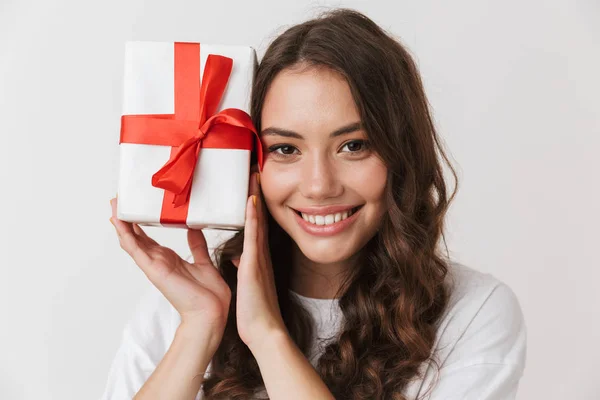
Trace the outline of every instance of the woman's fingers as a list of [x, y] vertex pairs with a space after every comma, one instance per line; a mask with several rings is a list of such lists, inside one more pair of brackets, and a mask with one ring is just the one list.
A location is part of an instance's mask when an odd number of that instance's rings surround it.
[[258, 248], [262, 251], [268, 251], [267, 244], [267, 225], [266, 218], [267, 214], [266, 206], [264, 202], [260, 185], [260, 175], [257, 171], [253, 176], [251, 187], [251, 193], [256, 196], [257, 233], [257, 244]]
[[257, 212], [259, 203], [259, 189], [257, 181], [257, 172], [253, 172], [250, 176], [249, 189], [249, 196], [246, 203], [246, 210], [244, 230], [244, 237], [243, 250], [240, 258], [235, 258], [231, 260], [235, 267], [239, 267], [241, 261], [252, 257], [256, 258], [256, 254], [258, 231], [258, 216]]
[[[146, 250], [147, 246], [140, 240], [139, 240], [132, 224], [124, 221], [119, 220], [116, 216], [117, 200], [118, 199], [114, 198], [110, 201], [112, 209], [112, 214], [111, 221], [117, 232], [121, 248], [129, 254], [140, 268], [144, 268], [149, 265], [151, 260]], [[145, 271], [143, 272], [147, 273], [150, 271]]]
[[139, 239], [144, 241], [149, 245], [159, 246], [159, 245], [155, 240], [148, 236], [145, 232], [138, 224], [134, 223], [132, 223], [133, 230]]
[[203, 264], [212, 263], [207, 245], [206, 239], [202, 230], [196, 229], [188, 229], [187, 234], [188, 244], [194, 260], [194, 263]]
[[257, 215], [255, 202], [257, 201], [255, 195], [251, 195], [248, 199], [246, 205], [246, 219], [244, 227], [244, 236], [243, 251], [241, 257], [241, 261], [246, 260], [255, 260], [257, 257]]
[[256, 172], [253, 192], [256, 196], [256, 249], [257, 255], [267, 269], [269, 277], [272, 281], [274, 285], [275, 280], [274, 273], [270, 259], [270, 250], [268, 242], [268, 224], [267, 220], [268, 216], [268, 211], [262, 195], [262, 190], [260, 184], [260, 173]]
[[[147, 247], [143, 245], [142, 241], [138, 240], [137, 236], [133, 230], [131, 224], [121, 221], [116, 218], [113, 218], [113, 224], [117, 231], [121, 248], [126, 251], [142, 269], [146, 269], [146, 266], [150, 265], [151, 259], [147, 251]], [[150, 271], [143, 271], [147, 273]]]

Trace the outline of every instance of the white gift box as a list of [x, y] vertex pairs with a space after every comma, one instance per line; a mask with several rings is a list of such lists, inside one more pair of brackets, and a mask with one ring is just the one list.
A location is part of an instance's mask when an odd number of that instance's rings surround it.
[[[237, 149], [201, 148], [194, 171], [185, 223], [161, 222], [166, 190], [152, 185], [152, 177], [170, 158], [173, 147], [164, 145], [127, 143], [120, 143], [120, 155], [117, 217], [122, 220], [149, 226], [159, 226], [198, 229], [204, 228], [227, 229], [240, 229], [244, 226], [250, 171], [251, 150]], [[126, 43], [122, 115], [174, 114], [175, 102], [175, 42], [155, 42], [134, 41]], [[248, 46], [214, 45], [201, 43], [199, 47], [200, 57], [200, 78], [202, 78], [208, 54], [221, 55], [233, 59], [233, 65], [227, 85], [216, 112], [230, 108], [239, 109], [249, 114], [252, 81], [257, 62], [255, 50]]]

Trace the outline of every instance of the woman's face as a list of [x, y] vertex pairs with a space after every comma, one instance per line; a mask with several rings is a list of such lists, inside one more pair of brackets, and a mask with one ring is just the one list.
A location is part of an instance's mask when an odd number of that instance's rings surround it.
[[375, 234], [385, 213], [383, 196], [386, 183], [387, 170], [384, 164], [368, 146], [366, 132], [358, 125], [361, 121], [347, 82], [339, 74], [323, 68], [311, 68], [306, 70], [284, 70], [275, 77], [266, 95], [261, 116], [261, 138], [265, 154], [264, 166], [261, 175], [261, 185], [267, 208], [277, 222], [293, 239], [305, 257], [315, 263], [326, 264], [347, 260], [359, 251]]

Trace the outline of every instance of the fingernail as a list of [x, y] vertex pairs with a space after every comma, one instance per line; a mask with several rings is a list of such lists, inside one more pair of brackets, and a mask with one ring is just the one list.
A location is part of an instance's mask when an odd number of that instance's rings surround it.
[[253, 194], [252, 199], [254, 206], [256, 206], [256, 195], [254, 195]]
[[260, 173], [257, 173], [256, 176], [257, 183], [260, 185]]
[[113, 226], [117, 227], [115, 225], [112, 217], [110, 217], [109, 220], [111, 223], [112, 225], [113, 223]]

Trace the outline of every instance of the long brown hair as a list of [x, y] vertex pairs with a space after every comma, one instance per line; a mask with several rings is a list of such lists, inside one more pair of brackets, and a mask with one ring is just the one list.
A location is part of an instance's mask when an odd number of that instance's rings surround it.
[[[366, 16], [354, 10], [341, 8], [327, 11], [315, 18], [289, 28], [270, 44], [256, 72], [251, 99], [251, 112], [254, 124], [260, 132], [262, 104], [270, 84], [278, 73], [287, 68], [302, 66], [327, 68], [341, 74], [349, 85], [373, 150], [381, 157], [388, 169], [386, 192], [387, 211], [377, 233], [360, 252], [360, 266], [346, 275], [337, 296], [344, 321], [336, 340], [328, 344], [317, 362], [317, 372], [337, 399], [405, 399], [401, 393], [410, 380], [421, 378], [418, 367], [428, 359], [439, 368], [432, 351], [436, 333], [436, 326], [447, 306], [449, 293], [445, 280], [450, 264], [438, 248], [443, 235], [445, 215], [458, 187], [457, 175], [444, 152], [432, 120], [418, 69], [410, 54], [401, 43]], [[211, 371], [203, 385], [205, 399], [248, 399], [265, 388], [256, 359], [238, 335], [236, 324], [236, 298], [237, 270], [230, 260], [242, 253], [243, 235], [242, 230], [216, 250], [218, 269], [232, 290], [232, 296], [228, 319], [222, 340], [212, 360]], [[280, 308], [289, 334], [307, 357], [314, 332], [310, 316], [290, 293], [291, 239], [269, 214], [269, 241]], [[440, 159], [447, 163], [456, 183], [455, 189], [448, 198]]]

